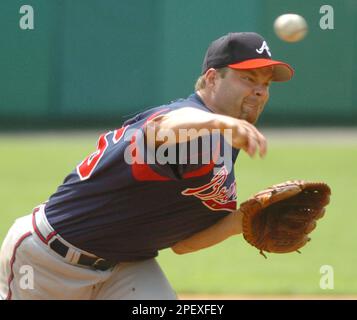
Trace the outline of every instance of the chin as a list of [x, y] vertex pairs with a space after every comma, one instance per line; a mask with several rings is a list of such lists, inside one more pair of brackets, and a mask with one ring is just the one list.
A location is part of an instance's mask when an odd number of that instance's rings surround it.
[[246, 116], [242, 115], [244, 116], [238, 117], [238, 119], [244, 120], [250, 123], [251, 124], [255, 124], [257, 121], [257, 117], [251, 116]]
[[257, 121], [259, 117], [260, 113], [258, 109], [253, 109], [255, 110], [249, 109], [247, 109], [242, 111], [238, 118], [244, 120], [245, 120], [251, 124], [255, 124]]

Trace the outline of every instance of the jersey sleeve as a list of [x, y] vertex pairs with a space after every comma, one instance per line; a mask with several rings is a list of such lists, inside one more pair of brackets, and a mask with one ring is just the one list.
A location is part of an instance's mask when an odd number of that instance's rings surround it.
[[205, 175], [212, 171], [217, 163], [222, 163], [222, 161], [229, 162], [231, 166], [232, 158], [231, 154], [223, 137], [219, 132], [209, 134], [184, 142], [175, 145], [164, 143], [158, 147], [147, 145], [144, 133], [144, 129], [147, 122], [160, 115], [166, 114], [176, 108], [165, 107], [153, 111], [149, 114], [143, 115], [136, 118], [139, 122], [138, 131], [132, 141], [133, 152], [135, 159], [132, 164], [132, 172], [135, 179], [148, 181], [149, 180], [172, 180], [193, 178]]
[[209, 135], [192, 140], [184, 143], [180, 143], [173, 145], [167, 145], [163, 144], [156, 148], [152, 146], [147, 145], [143, 130], [142, 129], [133, 140], [135, 144], [135, 160], [132, 164], [132, 170], [134, 178], [138, 180], [175, 180], [186, 179], [205, 175], [212, 171], [215, 165], [220, 158], [221, 146], [221, 137], [216, 137]]
[[[109, 168], [118, 168], [118, 171], [125, 169], [129, 171], [134, 179], [140, 181], [161, 181], [187, 179], [202, 176], [208, 174], [214, 167], [217, 162], [220, 158], [222, 142], [222, 137], [218, 134], [208, 134], [185, 142], [169, 145], [166, 141], [158, 147], [148, 145], [145, 133], [145, 127], [148, 122], [158, 116], [166, 114], [175, 108], [168, 106], [155, 108], [139, 114], [123, 123], [123, 127], [102, 135], [98, 141], [97, 150], [83, 161], [77, 168], [77, 173], [81, 180], [87, 179]], [[121, 167], [114, 163], [119, 161], [123, 162]]]

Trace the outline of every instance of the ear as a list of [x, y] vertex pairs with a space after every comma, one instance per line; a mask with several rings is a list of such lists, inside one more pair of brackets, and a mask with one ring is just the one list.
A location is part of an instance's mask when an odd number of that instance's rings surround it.
[[206, 86], [210, 87], [211, 88], [215, 86], [218, 75], [218, 74], [216, 70], [217, 69], [211, 68], [207, 70], [204, 76], [205, 78]]

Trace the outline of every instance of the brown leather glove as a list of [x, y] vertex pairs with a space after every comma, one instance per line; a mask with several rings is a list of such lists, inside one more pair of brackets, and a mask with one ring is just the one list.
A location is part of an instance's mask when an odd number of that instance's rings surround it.
[[322, 218], [325, 212], [325, 207], [329, 202], [331, 192], [330, 188], [327, 184], [318, 182], [308, 182], [301, 180], [283, 182], [273, 186], [256, 194], [248, 200], [241, 204], [240, 209], [243, 214], [243, 235], [246, 241], [259, 249], [261, 254], [265, 257], [264, 251], [275, 253], [285, 253], [296, 251], [307, 243], [310, 239], [308, 235], [316, 226], [316, 220]]

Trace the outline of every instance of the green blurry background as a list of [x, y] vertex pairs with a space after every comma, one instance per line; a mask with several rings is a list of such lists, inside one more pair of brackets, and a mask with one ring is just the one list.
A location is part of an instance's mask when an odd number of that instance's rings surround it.
[[[288, 83], [272, 84], [271, 98], [259, 123], [259, 128], [275, 127], [274, 138], [270, 139], [270, 150], [266, 160], [252, 160], [242, 153], [237, 164], [238, 197], [240, 202], [255, 192], [272, 184], [293, 178], [328, 181], [334, 192], [325, 219], [320, 221], [310, 243], [302, 250], [303, 254], [271, 255], [265, 260], [239, 236], [201, 252], [179, 256], [167, 250], [160, 254], [159, 259], [169, 279], [178, 292], [214, 293], [295, 294], [357, 294], [356, 215], [355, 197], [357, 192], [357, 100], [356, 96], [357, 70], [355, 62], [357, 57], [357, 0], [328, 0], [334, 10], [334, 30], [321, 30], [319, 8], [326, 3], [318, 0], [303, 1], [299, 0], [189, 0], [105, 0], [29, 0], [25, 3], [34, 7], [35, 30], [19, 29], [20, 8], [25, 2], [16, 0], [1, 0], [0, 5], [0, 198], [1, 202], [0, 225], [0, 243], [15, 218], [30, 212], [33, 207], [46, 200], [78, 162], [95, 149], [97, 136], [100, 132], [120, 126], [123, 120], [140, 110], [189, 95], [199, 74], [203, 57], [208, 44], [217, 37], [231, 31], [253, 31], [261, 33], [267, 40], [274, 59], [288, 61], [296, 70], [295, 77]], [[275, 17], [288, 12], [303, 14], [309, 25], [309, 33], [302, 42], [286, 43], [276, 37], [272, 27]], [[332, 265], [335, 273], [335, 290], [322, 290], [319, 286], [321, 265]], [[286, 131], [278, 131], [283, 126], [296, 128], [290, 139]], [[325, 129], [318, 133], [306, 130], [312, 126], [321, 126]], [[352, 129], [346, 133], [344, 126]], [[90, 128], [95, 131], [81, 131]]]
[[[125, 117], [148, 106], [160, 104], [191, 94], [196, 79], [199, 75], [204, 54], [209, 43], [223, 34], [234, 31], [253, 31], [261, 33], [267, 40], [274, 58], [289, 62], [297, 72], [292, 81], [273, 86], [270, 102], [261, 122], [265, 125], [312, 125], [357, 124], [357, 96], [355, 90], [357, 75], [355, 62], [357, 54], [357, 0], [332, 0], [327, 3], [334, 8], [334, 30], [321, 30], [319, 23], [323, 15], [318, 11], [325, 2], [321, 0], [204, 0], [181, 1], [177, 0], [75, 0], [29, 0], [25, 3], [34, 7], [34, 30], [22, 30], [19, 26], [19, 9], [25, 2], [18, 0], [1, 0], [0, 5], [0, 66], [0, 123], [2, 127], [39, 128], [46, 127], [116, 125]], [[303, 15], [309, 24], [309, 34], [303, 41], [296, 43], [286, 43], [276, 37], [273, 30], [274, 18], [285, 12], [293, 12]]]

